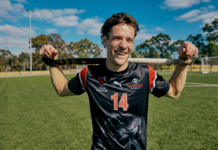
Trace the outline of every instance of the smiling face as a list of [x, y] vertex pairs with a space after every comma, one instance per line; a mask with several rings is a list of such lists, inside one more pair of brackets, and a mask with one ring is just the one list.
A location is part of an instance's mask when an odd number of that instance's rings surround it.
[[109, 70], [114, 71], [121, 71], [126, 69], [128, 65], [128, 58], [130, 55], [132, 51], [134, 42], [135, 30], [132, 26], [125, 24], [119, 24], [112, 27], [109, 34], [109, 39], [104, 35], [102, 42], [105, 47], [107, 47], [107, 56], [106, 65]]

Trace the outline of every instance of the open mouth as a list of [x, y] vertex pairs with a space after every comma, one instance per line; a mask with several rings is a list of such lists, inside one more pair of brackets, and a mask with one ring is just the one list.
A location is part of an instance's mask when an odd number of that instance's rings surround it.
[[126, 54], [128, 53], [120, 52], [115, 51], [116, 54], [123, 56]]

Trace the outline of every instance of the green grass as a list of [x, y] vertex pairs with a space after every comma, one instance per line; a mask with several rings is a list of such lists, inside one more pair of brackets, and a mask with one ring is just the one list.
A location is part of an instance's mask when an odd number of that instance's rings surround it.
[[[86, 150], [91, 149], [92, 137], [92, 126], [88, 98], [86, 93], [80, 96], [62, 98], [57, 96], [50, 80], [49, 76], [29, 76], [27, 77], [14, 77], [0, 78], [0, 150], [47, 150], [49, 149], [54, 150], [73, 149], [77, 150], [82, 149]], [[181, 95], [178, 99], [170, 99], [165, 97], [161, 98], [156, 98], [150, 94], [149, 104], [148, 123], [148, 150], [198, 150], [214, 150], [218, 149], [218, 96], [217, 97], [218, 87], [185, 87]], [[188, 73], [187, 82], [218, 84], [218, 74]], [[159, 72], [168, 80], [171, 73]], [[68, 80], [75, 75], [66, 75]]]

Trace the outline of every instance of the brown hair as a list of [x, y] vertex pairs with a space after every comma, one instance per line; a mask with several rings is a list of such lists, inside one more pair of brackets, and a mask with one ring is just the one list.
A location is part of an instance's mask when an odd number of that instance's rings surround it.
[[139, 30], [138, 24], [136, 20], [131, 16], [125, 13], [116, 13], [118, 14], [114, 14], [109, 18], [107, 19], [101, 29], [101, 38], [103, 38], [104, 34], [109, 40], [109, 32], [110, 32], [112, 27], [118, 24], [123, 24], [121, 23], [126, 24], [132, 26], [135, 30], [135, 38], [137, 34], [137, 33]]

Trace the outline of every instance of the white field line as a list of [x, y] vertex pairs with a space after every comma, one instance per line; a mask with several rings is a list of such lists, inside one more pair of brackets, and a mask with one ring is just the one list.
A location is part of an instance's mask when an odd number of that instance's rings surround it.
[[[196, 83], [186, 82], [186, 85], [184, 86], [189, 87], [201, 87], [205, 86], [209, 87], [218, 86], [218, 84], [210, 84], [200, 83]], [[187, 86], [187, 84], [188, 84], [188, 85]], [[190, 86], [190, 84], [191, 84], [191, 85]]]

